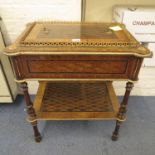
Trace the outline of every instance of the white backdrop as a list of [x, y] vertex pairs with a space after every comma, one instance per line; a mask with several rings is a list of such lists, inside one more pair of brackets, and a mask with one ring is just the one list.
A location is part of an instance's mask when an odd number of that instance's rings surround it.
[[81, 19], [81, 0], [31, 0], [0, 0], [0, 16], [2, 17], [4, 25], [3, 26], [3, 31], [7, 45], [14, 41], [17, 37], [23, 30], [25, 27], [26, 23], [38, 20], [48, 20], [75, 21], [80, 21]]

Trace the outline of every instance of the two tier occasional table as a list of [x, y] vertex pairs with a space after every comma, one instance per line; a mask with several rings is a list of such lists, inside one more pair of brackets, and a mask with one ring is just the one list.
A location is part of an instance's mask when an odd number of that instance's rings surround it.
[[[13, 44], [6, 48], [5, 54], [9, 56], [13, 66], [16, 79], [15, 80], [21, 85], [25, 98], [28, 116], [27, 120], [32, 124], [36, 142], [41, 142], [41, 136], [37, 127], [37, 120], [116, 120], [116, 126], [112, 135], [112, 140], [117, 140], [121, 123], [126, 120], [125, 114], [127, 109], [127, 105], [130, 92], [133, 86], [133, 82], [138, 80], [138, 74], [144, 58], [147, 57], [151, 57], [151, 52], [134, 39], [134, 37], [126, 30], [124, 25], [116, 23], [89, 23], [67, 22], [35, 22], [27, 25], [25, 30]], [[119, 104], [112, 85], [112, 82], [119, 80], [127, 80], [125, 94], [121, 104]], [[34, 103], [30, 99], [27, 82], [29, 80], [35, 80], [39, 81], [39, 88]]]

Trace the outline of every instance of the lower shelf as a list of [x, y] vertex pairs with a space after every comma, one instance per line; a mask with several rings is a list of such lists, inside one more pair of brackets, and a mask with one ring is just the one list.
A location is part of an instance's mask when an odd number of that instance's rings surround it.
[[40, 82], [39, 87], [36, 98], [35, 99], [34, 106], [38, 120], [97, 120], [116, 119], [116, 116], [119, 108], [119, 104], [113, 88], [111, 82], [54, 82]]

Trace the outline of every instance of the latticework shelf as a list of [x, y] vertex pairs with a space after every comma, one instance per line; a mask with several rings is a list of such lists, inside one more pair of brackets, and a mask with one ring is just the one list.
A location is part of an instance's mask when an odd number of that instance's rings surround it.
[[37, 95], [35, 100], [34, 107], [37, 115], [37, 119], [54, 120], [88, 120], [95, 119], [93, 120], [102, 119], [116, 119], [116, 117], [119, 107], [118, 101], [114, 92], [111, 82], [54, 82], [40, 82], [40, 83]]

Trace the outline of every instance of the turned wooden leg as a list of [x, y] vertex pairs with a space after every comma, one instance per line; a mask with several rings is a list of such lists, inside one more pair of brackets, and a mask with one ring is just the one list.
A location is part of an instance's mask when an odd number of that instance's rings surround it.
[[126, 87], [126, 89], [124, 97], [117, 116], [116, 126], [112, 136], [112, 140], [115, 141], [118, 139], [120, 126], [122, 122], [126, 120], [126, 116], [128, 101], [130, 94], [131, 91], [133, 87], [134, 86], [132, 82], [127, 82]]
[[27, 121], [30, 122], [33, 128], [35, 140], [36, 142], [40, 142], [41, 140], [41, 135], [38, 130], [36, 116], [35, 111], [33, 107], [33, 103], [31, 101], [28, 91], [28, 87], [26, 82], [22, 82], [24, 83], [21, 83], [21, 87], [23, 91], [26, 105], [27, 112], [28, 116]]
[[116, 123], [115, 129], [113, 133], [112, 138], [113, 141], [117, 141], [119, 135], [119, 131], [121, 123], [122, 122], [117, 120]]

